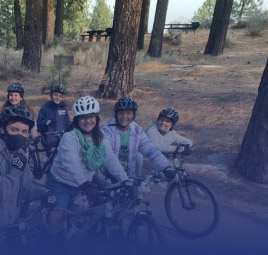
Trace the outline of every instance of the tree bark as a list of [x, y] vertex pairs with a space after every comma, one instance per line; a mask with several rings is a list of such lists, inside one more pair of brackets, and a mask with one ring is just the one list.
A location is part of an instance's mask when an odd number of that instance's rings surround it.
[[18, 50], [23, 48], [23, 29], [21, 13], [20, 2], [19, 0], [14, 0], [14, 8], [15, 24], [15, 28], [17, 44], [16, 49]]
[[152, 33], [148, 50], [148, 55], [152, 57], [161, 57], [162, 49], [163, 35], [166, 17], [168, 5], [168, 0], [158, 0], [157, 3], [154, 21]]
[[97, 97], [115, 99], [126, 95], [130, 93], [134, 86], [134, 71], [136, 55], [137, 41], [138, 31], [141, 12], [142, 0], [117, 0], [115, 4], [115, 10], [113, 24], [113, 28], [105, 73], [101, 83], [96, 94]]
[[148, 34], [148, 22], [149, 14], [150, 4], [150, 0], [143, 0], [141, 14], [139, 29], [138, 36], [137, 48], [139, 49], [143, 49], [144, 47], [144, 36], [147, 32]]
[[56, 12], [55, 29], [54, 33], [57, 37], [62, 38], [63, 36], [63, 24], [64, 8], [64, 0], [57, 0], [56, 8]]
[[268, 59], [266, 64], [259, 87], [257, 96], [249, 123], [242, 144], [239, 154], [235, 162], [235, 166], [238, 167], [238, 172], [245, 177], [257, 182], [262, 182], [267, 171], [268, 140], [268, 78]]
[[43, 44], [47, 44], [53, 41], [54, 37], [54, 16], [55, 18], [54, 10], [54, 0], [44, 0], [43, 7], [43, 15], [42, 34], [42, 40]]
[[22, 59], [22, 66], [35, 72], [40, 72], [41, 61], [42, 53], [42, 18], [43, 4], [43, 0], [26, 0], [26, 10], [24, 30], [24, 49]]
[[234, 0], [217, 0], [215, 5], [213, 17], [210, 32], [209, 37], [204, 54], [210, 54], [214, 56], [216, 56], [222, 54], [224, 49], [226, 37], [227, 34], [230, 17]]

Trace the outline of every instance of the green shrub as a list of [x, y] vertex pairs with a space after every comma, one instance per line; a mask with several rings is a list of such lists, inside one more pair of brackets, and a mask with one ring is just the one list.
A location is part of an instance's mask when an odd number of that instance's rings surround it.
[[22, 53], [22, 51], [14, 51], [13, 49], [4, 47], [0, 47], [0, 78], [3, 79], [10, 79], [14, 78], [18, 79], [23, 77], [29, 73], [29, 71], [21, 67]]
[[257, 11], [252, 13], [251, 13], [247, 19], [247, 23], [248, 25], [246, 28], [247, 31], [250, 36], [261, 36], [264, 32], [268, 25], [268, 13], [267, 11], [261, 12], [263, 11]]

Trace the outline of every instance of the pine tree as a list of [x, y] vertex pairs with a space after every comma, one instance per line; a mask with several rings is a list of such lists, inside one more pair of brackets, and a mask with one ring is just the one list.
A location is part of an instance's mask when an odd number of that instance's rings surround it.
[[107, 28], [112, 27], [113, 18], [113, 14], [111, 10], [108, 5], [107, 6], [106, 0], [97, 0], [95, 6], [93, 10], [92, 18], [90, 24], [90, 29], [95, 30], [99, 29], [103, 29]]

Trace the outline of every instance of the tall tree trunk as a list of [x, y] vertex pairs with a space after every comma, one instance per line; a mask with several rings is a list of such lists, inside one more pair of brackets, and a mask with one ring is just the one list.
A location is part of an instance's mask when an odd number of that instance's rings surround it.
[[259, 86], [258, 93], [249, 123], [243, 141], [239, 154], [236, 160], [235, 165], [237, 167], [240, 174], [254, 181], [262, 182], [267, 170], [268, 141], [268, 79], [268, 59], [266, 64], [261, 81]]
[[21, 13], [20, 2], [20, 0], [14, 0], [14, 7], [15, 25], [16, 36], [17, 44], [16, 49], [18, 50], [23, 48], [23, 29]]
[[63, 24], [64, 8], [64, 0], [57, 0], [56, 9], [56, 15], [55, 26], [55, 30], [54, 32], [57, 37], [61, 38], [63, 35]]
[[42, 52], [42, 18], [43, 4], [43, 0], [26, 0], [26, 10], [24, 30], [24, 49], [22, 59], [22, 66], [33, 71], [38, 72], [40, 71]]
[[117, 0], [115, 3], [115, 10], [113, 24], [113, 30], [110, 43], [107, 63], [105, 73], [96, 95], [98, 97], [116, 99], [130, 93], [134, 86], [134, 71], [136, 55], [137, 41], [138, 31], [141, 12], [142, 0]]
[[162, 49], [163, 34], [164, 30], [165, 23], [168, 5], [168, 0], [158, 0], [157, 3], [154, 21], [152, 33], [148, 50], [148, 55], [152, 57], [161, 57]]
[[145, 33], [148, 33], [148, 22], [149, 14], [150, 4], [150, 0], [143, 0], [141, 14], [139, 29], [138, 36], [137, 48], [139, 49], [143, 49], [144, 47], [144, 37]]
[[53, 41], [54, 35], [54, 16], [55, 18], [54, 9], [54, 0], [44, 0], [43, 9], [43, 13], [42, 36], [42, 40], [43, 44], [48, 44], [48, 43]]
[[209, 37], [204, 54], [210, 54], [216, 56], [222, 54], [225, 44], [226, 36], [228, 29], [229, 21], [232, 9], [233, 3], [234, 0], [217, 0], [215, 5], [211, 28], [210, 31]]

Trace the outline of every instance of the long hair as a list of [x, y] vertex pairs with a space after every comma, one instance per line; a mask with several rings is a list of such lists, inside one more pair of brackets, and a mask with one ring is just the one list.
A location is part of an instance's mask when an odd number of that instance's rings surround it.
[[[20, 103], [21, 106], [23, 106], [31, 112], [34, 117], [34, 112], [32, 108], [27, 101], [23, 98], [22, 99]], [[7, 101], [3, 104], [1, 111], [2, 111], [7, 108], [7, 107], [12, 106], [12, 105], [9, 100], [5, 100]]]
[[[99, 146], [104, 138], [104, 136], [101, 130], [99, 125], [100, 119], [99, 115], [97, 113], [96, 116], [96, 124], [95, 126], [90, 133], [90, 135], [92, 139], [94, 145]], [[79, 127], [78, 123], [79, 119], [79, 116], [75, 116], [73, 119], [73, 121], [72, 125], [67, 128], [66, 131], [66, 132], [71, 131], [74, 129], [72, 128], [77, 128], [81, 130]]]

